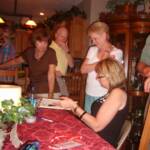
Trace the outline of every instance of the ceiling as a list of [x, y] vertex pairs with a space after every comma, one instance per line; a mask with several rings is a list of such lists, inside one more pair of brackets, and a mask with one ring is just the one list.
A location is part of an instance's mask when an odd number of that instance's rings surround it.
[[73, 5], [77, 5], [83, 0], [0, 0], [1, 4], [0, 5], [0, 15], [13, 16], [19, 16], [17, 17], [26, 16], [39, 16], [40, 11], [45, 13], [45, 16], [50, 16], [56, 12], [56, 11], [60, 11], [60, 10], [64, 11], [69, 10]]

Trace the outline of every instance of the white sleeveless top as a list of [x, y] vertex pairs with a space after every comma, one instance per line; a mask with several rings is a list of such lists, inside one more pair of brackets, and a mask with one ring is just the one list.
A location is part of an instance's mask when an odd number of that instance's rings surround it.
[[[107, 89], [103, 88], [100, 84], [98, 80], [96, 80], [96, 73], [94, 69], [93, 71], [89, 72], [87, 77], [86, 86], [86, 94], [90, 95], [91, 96], [100, 97], [106, 94], [107, 93]], [[99, 59], [97, 58], [98, 48], [95, 46], [92, 47], [91, 46], [86, 57], [88, 59], [88, 63], [91, 64], [98, 62], [99, 62]], [[122, 50], [118, 49], [117, 48], [113, 46], [113, 49], [110, 55], [111, 55], [117, 60], [122, 63], [123, 61], [123, 54]]]

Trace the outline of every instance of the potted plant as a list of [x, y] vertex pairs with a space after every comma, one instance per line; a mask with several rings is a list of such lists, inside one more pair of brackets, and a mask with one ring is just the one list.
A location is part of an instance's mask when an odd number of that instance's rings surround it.
[[[134, 9], [133, 7], [139, 5], [143, 4], [143, 5], [148, 1], [150, 0], [108, 0], [107, 5], [106, 3], [106, 7], [110, 12], [114, 12], [118, 6], [121, 7], [120, 11], [121, 9], [122, 13], [124, 9], [122, 9], [121, 5], [122, 6], [126, 6], [131, 8], [132, 7]], [[130, 11], [126, 9], [128, 8], [125, 8], [125, 11], [128, 11]]]

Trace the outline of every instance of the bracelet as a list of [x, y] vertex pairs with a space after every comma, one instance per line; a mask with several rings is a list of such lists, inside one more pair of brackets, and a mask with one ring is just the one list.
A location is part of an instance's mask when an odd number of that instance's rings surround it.
[[83, 117], [83, 116], [88, 112], [84, 111], [79, 117], [80, 121]]

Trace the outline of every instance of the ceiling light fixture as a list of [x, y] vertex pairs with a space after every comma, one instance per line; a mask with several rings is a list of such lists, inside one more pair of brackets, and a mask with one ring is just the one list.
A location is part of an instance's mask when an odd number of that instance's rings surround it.
[[44, 16], [45, 14], [42, 12], [40, 12], [40, 16]]
[[36, 27], [37, 25], [37, 24], [34, 20], [30, 19], [28, 20], [27, 21], [25, 24], [27, 27], [32, 28]]
[[0, 19], [0, 24], [4, 24], [5, 22], [1, 16]]

